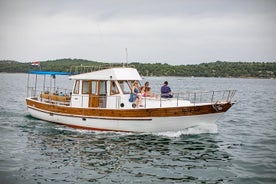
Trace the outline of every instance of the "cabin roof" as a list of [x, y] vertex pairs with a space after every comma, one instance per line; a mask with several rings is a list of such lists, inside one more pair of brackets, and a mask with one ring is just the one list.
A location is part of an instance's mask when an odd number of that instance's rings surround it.
[[69, 77], [70, 79], [79, 80], [142, 80], [138, 72], [135, 68], [125, 68], [121, 67], [123, 68], [114, 68], [96, 71], [88, 73], [86, 73], [75, 75]]

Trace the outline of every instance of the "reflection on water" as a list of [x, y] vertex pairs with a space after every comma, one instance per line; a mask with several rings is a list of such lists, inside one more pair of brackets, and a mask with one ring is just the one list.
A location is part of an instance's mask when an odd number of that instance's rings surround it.
[[[76, 182], [89, 182], [94, 181], [106, 183], [134, 181], [146, 183], [155, 182], [170, 182], [174, 181], [178, 182], [191, 181], [228, 181], [227, 176], [232, 173], [224, 173], [218, 176], [218, 172], [223, 172], [219, 169], [228, 167], [231, 156], [218, 148], [219, 141], [216, 140], [216, 134], [186, 135], [182, 135], [178, 137], [172, 137], [148, 134], [105, 133], [76, 130], [51, 124], [47, 126], [41, 124], [35, 127], [31, 126], [24, 128], [28, 135], [27, 145], [28, 155], [33, 155], [21, 171], [21, 175], [25, 180], [30, 176], [38, 182], [43, 182], [47, 177], [49, 182], [59, 181]], [[34, 165], [29, 163], [41, 163]], [[53, 176], [49, 178], [44, 175]]]

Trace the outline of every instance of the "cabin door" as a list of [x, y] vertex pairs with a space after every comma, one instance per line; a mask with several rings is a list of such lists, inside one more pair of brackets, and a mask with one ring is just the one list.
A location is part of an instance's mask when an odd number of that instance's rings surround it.
[[97, 81], [91, 81], [90, 86], [89, 102], [89, 107], [99, 107], [99, 103], [98, 88]]
[[89, 97], [89, 107], [99, 107], [99, 99], [97, 95], [90, 94]]
[[98, 92], [99, 96], [99, 107], [102, 108], [106, 108], [106, 104], [107, 92], [107, 82], [105, 81], [99, 81], [99, 94]]
[[89, 107], [96, 107], [105, 108], [106, 106], [106, 100], [107, 90], [106, 81], [91, 81], [90, 87], [89, 102]]

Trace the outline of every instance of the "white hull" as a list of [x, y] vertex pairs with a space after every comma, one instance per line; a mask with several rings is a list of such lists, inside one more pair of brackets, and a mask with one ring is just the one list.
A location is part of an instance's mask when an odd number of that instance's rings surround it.
[[36, 118], [69, 126], [87, 129], [97, 130], [116, 131], [139, 132], [155, 132], [178, 131], [184, 130], [186, 129], [203, 125], [209, 125], [213, 124], [224, 114], [223, 112], [200, 115], [189, 116], [167, 117], [166, 118], [162, 117], [161, 118], [155, 117], [151, 118], [125, 119], [110, 119], [102, 117], [90, 117], [72, 116], [60, 114], [54, 114], [50, 112], [42, 111], [35, 108], [28, 108], [29, 113]]

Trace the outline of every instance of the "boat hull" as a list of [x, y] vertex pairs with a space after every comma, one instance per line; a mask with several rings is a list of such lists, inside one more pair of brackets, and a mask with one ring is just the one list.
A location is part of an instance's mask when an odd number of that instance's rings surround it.
[[230, 103], [220, 105], [220, 111], [211, 105], [207, 105], [187, 107], [141, 109], [104, 109], [74, 108], [67, 106], [61, 106], [42, 102], [29, 98], [27, 102], [28, 111], [30, 115], [36, 118], [72, 127], [77, 128], [94, 130], [109, 131], [132, 132], [155, 132], [176, 131], [180, 131], [192, 127], [213, 124], [233, 105]]

